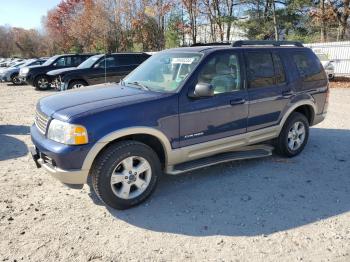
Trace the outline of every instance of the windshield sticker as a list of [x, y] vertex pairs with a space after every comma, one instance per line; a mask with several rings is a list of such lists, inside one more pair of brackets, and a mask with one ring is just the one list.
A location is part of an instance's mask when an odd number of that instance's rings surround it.
[[173, 58], [172, 60], [172, 64], [192, 64], [194, 60], [193, 56], [192, 58]]

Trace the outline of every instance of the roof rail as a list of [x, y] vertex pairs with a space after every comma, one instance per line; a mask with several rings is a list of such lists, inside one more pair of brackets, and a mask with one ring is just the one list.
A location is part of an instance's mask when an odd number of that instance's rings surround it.
[[232, 43], [233, 48], [234, 47], [240, 47], [246, 45], [267, 45], [278, 46], [289, 45], [293, 45], [299, 47], [303, 47], [303, 45], [301, 42], [295, 41], [283, 41], [265, 40], [239, 40]]
[[231, 43], [229, 42], [213, 42], [209, 43], [199, 43], [191, 44], [190, 47], [205, 46], [211, 46], [226, 45], [231, 45]]

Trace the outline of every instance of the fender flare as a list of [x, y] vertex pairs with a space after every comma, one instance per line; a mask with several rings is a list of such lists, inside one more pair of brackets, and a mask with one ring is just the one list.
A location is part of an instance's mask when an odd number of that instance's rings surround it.
[[84, 161], [82, 166], [82, 170], [90, 170], [91, 167], [96, 157], [103, 149], [106, 145], [120, 138], [131, 135], [142, 134], [150, 135], [158, 139], [162, 144], [165, 156], [165, 164], [168, 160], [169, 153], [172, 149], [170, 143], [168, 139], [164, 133], [154, 128], [148, 127], [138, 126], [140, 127], [133, 127], [121, 129], [110, 133], [106, 135], [96, 142], [94, 146], [90, 150], [87, 155]]

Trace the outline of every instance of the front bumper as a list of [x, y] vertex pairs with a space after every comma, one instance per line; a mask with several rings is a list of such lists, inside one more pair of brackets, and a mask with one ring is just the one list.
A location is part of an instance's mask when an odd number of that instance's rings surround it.
[[33, 85], [33, 80], [34, 80], [31, 74], [27, 74], [23, 75], [19, 74], [19, 79], [24, 83], [26, 83], [30, 85]]
[[38, 168], [39, 167], [43, 167], [57, 179], [66, 184], [82, 184], [86, 183], [87, 175], [88, 177], [89, 170], [82, 170], [83, 163], [92, 146], [93, 145], [89, 144], [78, 146], [71, 146], [62, 144], [48, 139], [38, 131], [38, 130], [34, 124], [31, 128], [31, 138], [34, 146], [29, 149]]
[[61, 182], [65, 184], [72, 185], [78, 185], [85, 184], [87, 179], [88, 173], [88, 171], [82, 170], [64, 170], [52, 165], [50, 162], [46, 157], [42, 157], [41, 154], [35, 146], [31, 146], [30, 145], [29, 150], [36, 165], [38, 169], [42, 167], [50, 174]]

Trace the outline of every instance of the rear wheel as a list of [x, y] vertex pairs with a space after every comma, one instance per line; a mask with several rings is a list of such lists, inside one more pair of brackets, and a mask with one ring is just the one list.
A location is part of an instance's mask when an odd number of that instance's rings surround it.
[[110, 207], [118, 209], [127, 209], [142, 202], [148, 198], [155, 189], [158, 179], [161, 174], [161, 167], [159, 159], [156, 153], [148, 146], [142, 143], [135, 141], [123, 141], [115, 144], [106, 149], [96, 160], [92, 169], [92, 182], [94, 190], [101, 200]]
[[20, 85], [21, 83], [21, 81], [18, 76], [19, 76], [18, 73], [16, 73], [12, 75], [11, 78], [11, 82], [15, 85]]
[[79, 80], [75, 81], [73, 81], [69, 84], [68, 89], [76, 89], [81, 88], [85, 86], [87, 86], [86, 82]]
[[37, 90], [45, 90], [49, 89], [50, 85], [49, 78], [44, 75], [40, 76], [39, 76], [35, 78], [34, 82], [34, 86], [35, 86]]
[[293, 112], [288, 118], [284, 125], [280, 134], [276, 142], [276, 148], [279, 154], [289, 157], [293, 157], [301, 153], [307, 143], [309, 134], [309, 124], [307, 118], [302, 114], [297, 112]]

